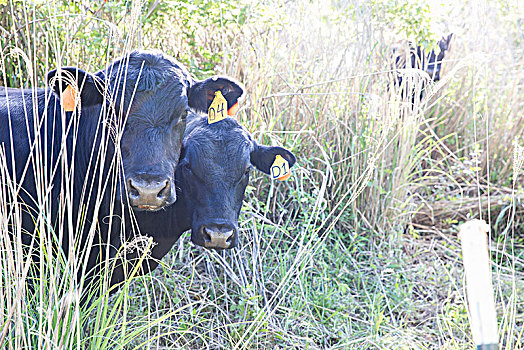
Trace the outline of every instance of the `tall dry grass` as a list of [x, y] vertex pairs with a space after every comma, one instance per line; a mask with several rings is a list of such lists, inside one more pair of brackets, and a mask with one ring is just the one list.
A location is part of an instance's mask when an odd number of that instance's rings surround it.
[[[39, 116], [32, 121], [28, 118], [25, 127], [28, 133], [36, 135], [35, 139], [30, 141], [30, 157], [23, 166], [22, 181], [17, 182], [13, 164], [6, 164], [6, 154], [13, 153], [12, 149], [2, 146], [0, 196], [3, 200], [0, 212], [1, 229], [0, 251], [2, 278], [0, 284], [1, 305], [0, 346], [7, 349], [38, 348], [49, 349], [123, 348], [161, 319], [135, 320], [131, 323], [125, 316], [130, 302], [126, 292], [137, 271], [130, 271], [131, 278], [122, 288], [122, 292], [110, 300], [109, 277], [114, 261], [105, 261], [98, 284], [87, 284], [89, 252], [98, 234], [98, 223], [83, 211], [75, 212], [73, 187], [81, 187], [79, 203], [93, 203], [95, 220], [106, 191], [114, 194], [121, 174], [118, 151], [114, 159], [109, 157], [109, 143], [118, 144], [125, 116], [109, 116], [102, 110], [99, 132], [102, 141], [99, 148], [77, 150], [79, 120], [86, 116], [74, 113], [66, 127], [65, 115], [61, 116], [63, 125], [57, 138], [72, 139], [73, 149], [67, 149], [66, 142], [53, 146], [45, 141], [48, 114], [39, 115], [36, 88], [41, 86], [46, 72], [63, 65], [78, 66], [89, 71], [102, 68], [115, 58], [129, 52], [135, 47], [134, 34], [138, 31], [142, 2], [132, 3], [120, 33], [113, 23], [95, 18], [88, 13], [84, 4], [65, 5], [60, 3], [9, 2], [1, 7], [3, 36], [0, 41], [2, 81], [14, 86], [28, 89], [24, 113]], [[68, 156], [78, 151], [87, 153], [90, 158], [87, 172], [99, 176], [87, 178], [83, 184], [75, 184], [75, 158]], [[35, 204], [30, 208], [20, 200], [23, 178], [34, 177], [38, 198], [32, 198]], [[54, 196], [55, 176], [60, 179], [60, 191], [56, 222], [52, 215]], [[86, 47], [86, 36], [95, 30], [94, 38], [103, 38], [98, 47]], [[2, 97], [6, 103], [16, 100], [17, 91], [2, 88]], [[33, 232], [23, 232], [22, 219], [32, 220], [35, 228]], [[112, 226], [114, 203], [110, 202], [111, 207], [106, 223]], [[87, 243], [83, 244], [80, 232], [87, 233]], [[70, 246], [63, 249], [60, 244], [66, 238]], [[23, 246], [28, 237], [33, 237], [30, 246]], [[57, 154], [54, 161], [45, 155]], [[76, 81], [63, 82], [76, 87]], [[178, 311], [172, 309], [164, 318]]]

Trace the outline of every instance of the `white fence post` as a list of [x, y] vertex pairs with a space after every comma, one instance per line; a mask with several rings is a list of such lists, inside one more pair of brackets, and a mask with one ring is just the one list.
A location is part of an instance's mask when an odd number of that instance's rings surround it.
[[466, 279], [467, 297], [469, 306], [470, 322], [472, 331], [473, 339], [479, 350], [493, 350], [498, 349], [498, 331], [491, 271], [491, 261], [487, 241], [487, 233], [490, 229], [484, 220], [471, 220], [461, 225], [459, 231], [459, 237], [461, 241], [464, 268]]

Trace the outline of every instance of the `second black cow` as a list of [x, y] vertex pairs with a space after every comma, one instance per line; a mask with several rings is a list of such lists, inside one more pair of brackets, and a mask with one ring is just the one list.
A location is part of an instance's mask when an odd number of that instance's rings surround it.
[[[189, 119], [184, 139], [181, 159], [176, 172], [176, 181], [178, 185], [178, 198], [174, 205], [163, 211], [151, 213], [135, 212], [135, 218], [141, 233], [153, 238], [154, 244], [150, 258], [143, 260], [140, 273], [146, 273], [157, 267], [159, 259], [165, 256], [184, 232], [191, 229], [191, 240], [196, 244], [207, 248], [228, 249], [236, 247], [239, 241], [238, 219], [252, 166], [268, 175], [277, 154], [287, 161], [291, 168], [297, 159], [289, 150], [276, 146], [266, 146], [258, 144], [246, 129], [241, 126], [235, 119], [229, 118], [213, 124], [208, 124], [206, 116], [195, 116]], [[136, 251], [126, 256], [128, 274], [135, 266], [135, 262], [140, 258]], [[122, 281], [126, 273], [120, 264], [114, 272], [111, 285]], [[128, 236], [135, 233], [128, 230]]]

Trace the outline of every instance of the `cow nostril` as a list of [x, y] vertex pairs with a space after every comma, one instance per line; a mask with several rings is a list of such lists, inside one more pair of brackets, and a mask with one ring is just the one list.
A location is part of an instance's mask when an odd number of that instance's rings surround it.
[[228, 238], [226, 239], [226, 243], [229, 245], [233, 244], [233, 242], [236, 236], [237, 232], [236, 228], [233, 228], [230, 232], [230, 234]]
[[170, 184], [168, 180], [165, 181], [165, 186], [159, 192], [157, 195], [157, 198], [162, 199], [168, 197], [170, 189]]
[[129, 180], [128, 183], [128, 192], [131, 197], [139, 197], [140, 195], [138, 189], [133, 186], [132, 180]]
[[211, 236], [206, 228], [207, 227], [203, 227], [203, 234], [205, 242], [211, 242]]

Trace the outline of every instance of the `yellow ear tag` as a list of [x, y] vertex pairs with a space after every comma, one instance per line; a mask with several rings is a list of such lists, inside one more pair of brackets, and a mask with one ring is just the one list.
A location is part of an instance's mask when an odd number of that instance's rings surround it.
[[216, 91], [215, 96], [208, 110], [208, 124], [219, 122], [227, 117], [227, 102], [220, 91]]
[[283, 181], [289, 178], [291, 174], [291, 172], [288, 161], [284, 159], [281, 155], [276, 155], [275, 160], [270, 169], [272, 179], [277, 179], [281, 181]]
[[69, 112], [74, 111], [76, 99], [77, 97], [77, 91], [70, 85], [68, 85], [66, 89], [63, 91], [61, 100], [64, 110]]

